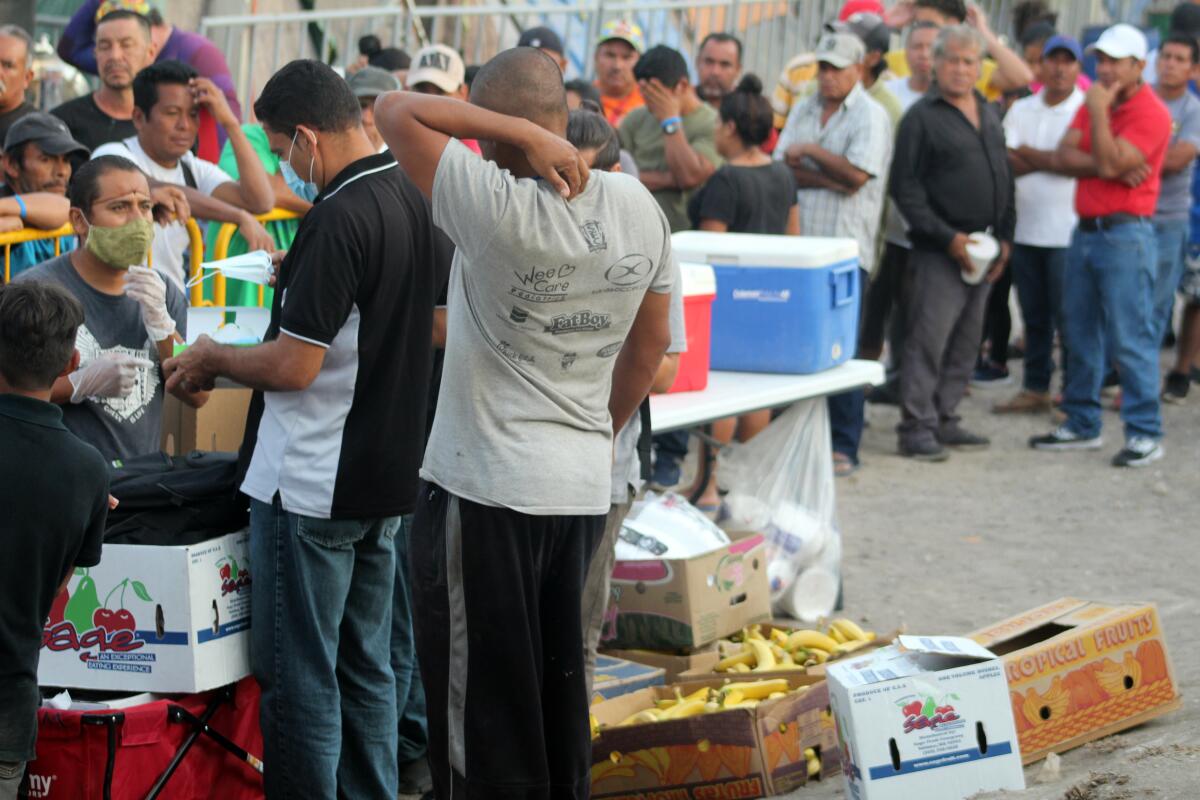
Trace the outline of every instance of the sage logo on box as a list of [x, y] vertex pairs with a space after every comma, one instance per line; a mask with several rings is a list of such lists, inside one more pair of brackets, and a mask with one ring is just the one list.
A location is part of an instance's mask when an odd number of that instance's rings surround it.
[[144, 584], [127, 576], [111, 588], [101, 602], [98, 588], [86, 567], [75, 570], [79, 579], [73, 591], [63, 590], [56, 596], [43, 632], [43, 646], [52, 652], [75, 651], [88, 668], [118, 671], [149, 672], [152, 668], [147, 664], [156, 660], [154, 654], [134, 654], [146, 644], [133, 612], [125, 607], [127, 589], [146, 604], [153, 601]]
[[956, 722], [961, 724], [961, 718], [954, 706], [949, 703], [949, 699], [960, 700], [958, 694], [948, 694], [940, 703], [931, 695], [918, 696], [910, 701], [900, 700], [896, 702], [904, 718], [904, 733], [908, 734], [919, 730], [944, 728]]

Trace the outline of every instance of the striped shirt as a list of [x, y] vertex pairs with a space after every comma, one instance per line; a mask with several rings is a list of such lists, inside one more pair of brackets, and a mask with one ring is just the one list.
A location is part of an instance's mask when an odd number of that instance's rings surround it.
[[891, 125], [886, 110], [868, 95], [861, 85], [857, 84], [837, 111], [821, 126], [822, 102], [819, 95], [811, 95], [792, 108], [775, 151], [775, 159], [782, 159], [790, 145], [804, 143], [814, 143], [832, 154], [845, 157], [850, 163], [871, 177], [856, 193], [848, 195], [822, 188], [800, 188], [797, 194], [801, 227], [805, 235], [853, 238], [858, 242], [861, 265], [868, 270], [873, 265], [876, 237], [879, 229], [886, 179], [893, 148]]

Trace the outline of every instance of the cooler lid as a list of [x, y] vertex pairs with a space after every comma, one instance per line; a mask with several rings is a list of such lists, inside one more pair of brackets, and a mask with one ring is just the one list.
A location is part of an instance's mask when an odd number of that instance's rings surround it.
[[680, 262], [680, 269], [683, 297], [700, 296], [716, 295], [716, 279], [715, 272], [711, 266], [702, 263]]
[[672, 234], [672, 247], [680, 260], [705, 263], [716, 266], [742, 266], [788, 268], [822, 268], [859, 257], [856, 239], [806, 236], [789, 236], [687, 231]]

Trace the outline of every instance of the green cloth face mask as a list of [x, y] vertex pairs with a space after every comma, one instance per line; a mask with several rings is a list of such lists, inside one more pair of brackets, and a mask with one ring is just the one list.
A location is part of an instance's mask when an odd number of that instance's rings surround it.
[[85, 248], [104, 263], [116, 269], [127, 269], [143, 262], [154, 238], [153, 222], [138, 218], [123, 225], [115, 227], [100, 227], [90, 223]]

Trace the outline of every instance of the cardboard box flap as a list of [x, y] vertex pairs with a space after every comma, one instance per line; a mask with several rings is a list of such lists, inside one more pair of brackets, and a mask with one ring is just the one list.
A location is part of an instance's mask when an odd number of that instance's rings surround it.
[[990, 647], [991, 643], [1015, 637], [1041, 627], [1090, 604], [1087, 600], [1069, 597], [1060, 599], [1002, 621], [988, 628], [977, 630], [968, 636], [983, 645]]
[[903, 651], [959, 659], [963, 664], [979, 660], [993, 660], [996, 656], [986, 648], [969, 638], [948, 636], [939, 636], [935, 637], [925, 636], [901, 635], [896, 638]]

